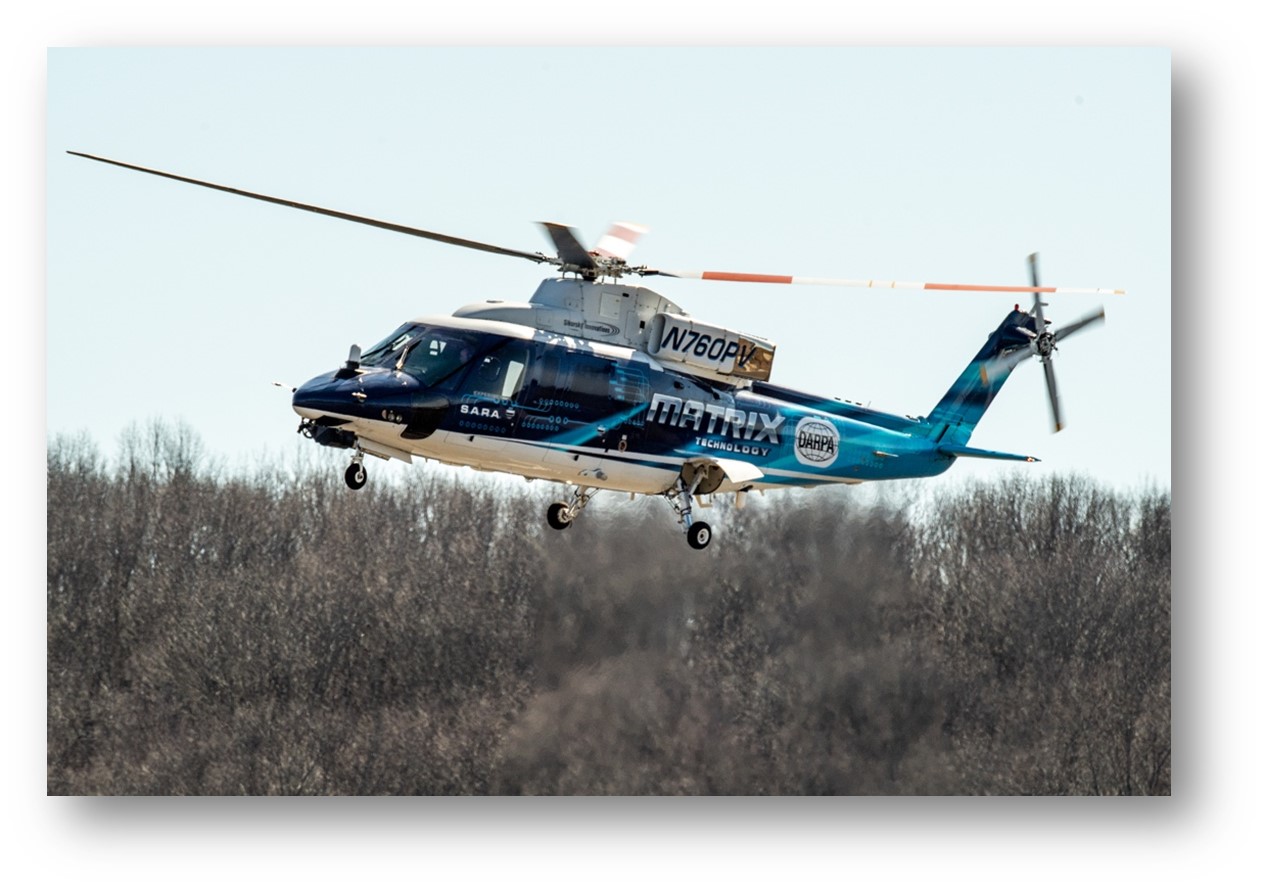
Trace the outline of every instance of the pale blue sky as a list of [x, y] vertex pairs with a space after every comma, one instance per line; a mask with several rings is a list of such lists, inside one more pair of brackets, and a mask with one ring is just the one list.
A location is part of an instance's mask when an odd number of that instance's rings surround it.
[[[286, 394], [269, 382], [298, 383], [341, 362], [352, 341], [368, 346], [405, 319], [489, 298], [525, 300], [548, 269], [225, 195], [67, 156], [70, 148], [260, 192], [530, 251], [549, 249], [534, 220], [566, 221], [594, 242], [612, 219], [650, 226], [632, 260], [671, 269], [714, 269], [856, 278], [1023, 284], [1026, 254], [1040, 250], [1045, 284], [1127, 289], [1106, 302], [1108, 324], [1065, 343], [1056, 365], [1069, 428], [1053, 436], [1039, 366], [1029, 362], [1016, 373], [978, 429], [972, 444], [1042, 457], [1034, 473], [1081, 471], [1113, 484], [1170, 483], [1170, 58], [1165, 49], [799, 49], [67, 49], [50, 51], [48, 86], [48, 431], [86, 431], [111, 448], [125, 425], [158, 416], [184, 419], [228, 462], [288, 459], [300, 444]], [[660, 280], [646, 281], [696, 316], [770, 338], [778, 344], [773, 381], [904, 413], [926, 413], [1015, 300], [1003, 294], [917, 294]], [[1106, 301], [1061, 295], [1047, 311], [1058, 325]], [[946, 479], [996, 475], [1003, 464], [960, 461]]]

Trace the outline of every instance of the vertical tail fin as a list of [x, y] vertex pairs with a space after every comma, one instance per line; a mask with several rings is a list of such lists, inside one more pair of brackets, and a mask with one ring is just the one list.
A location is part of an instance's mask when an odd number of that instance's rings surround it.
[[932, 437], [945, 443], [965, 444], [979, 421], [1010, 374], [1011, 368], [1004, 365], [986, 375], [986, 365], [1004, 354], [1019, 348], [1029, 349], [1030, 337], [1025, 331], [1034, 332], [1034, 317], [1016, 307], [990, 336], [983, 347], [929, 414], [927, 420], [933, 427]]

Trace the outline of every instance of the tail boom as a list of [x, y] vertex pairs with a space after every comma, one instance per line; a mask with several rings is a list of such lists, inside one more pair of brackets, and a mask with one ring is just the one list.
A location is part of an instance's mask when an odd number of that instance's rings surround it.
[[[997, 368], [996, 359], [1017, 349], [1029, 349], [1030, 334], [1034, 329], [1034, 317], [1016, 307], [990, 336], [983, 347], [929, 414], [926, 421], [933, 427], [933, 438], [949, 446], [963, 446], [1012, 371], [1010, 367]], [[1002, 455], [970, 455], [974, 457], [998, 457]], [[1032, 460], [1025, 455], [1010, 460]], [[986, 369], [991, 366], [995, 369], [987, 373]]]

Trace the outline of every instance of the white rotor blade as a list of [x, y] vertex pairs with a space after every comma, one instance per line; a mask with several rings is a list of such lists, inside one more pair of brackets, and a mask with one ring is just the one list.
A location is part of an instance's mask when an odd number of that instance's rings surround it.
[[1120, 295], [1126, 292], [1120, 289], [1088, 288], [1076, 288], [1045, 286], [1036, 288], [1032, 285], [995, 285], [940, 283], [861, 279], [842, 279], [713, 271], [689, 271], [645, 270], [643, 274], [706, 280], [757, 283], [811, 285], [879, 289], [945, 290], [954, 291], [1105, 294]]
[[622, 260], [626, 260], [635, 247], [638, 239], [648, 231], [647, 227], [638, 224], [626, 222], [614, 222], [607, 232], [599, 241], [594, 252], [600, 256]]

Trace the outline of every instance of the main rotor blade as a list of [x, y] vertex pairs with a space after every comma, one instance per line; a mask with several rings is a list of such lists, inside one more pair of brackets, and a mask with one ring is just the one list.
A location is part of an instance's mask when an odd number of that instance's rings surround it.
[[1048, 357], [1043, 360], [1043, 365], [1048, 393], [1051, 407], [1054, 427], [1054, 432], [1058, 433], [1064, 428], [1064, 424], [1053, 367], [1053, 361]]
[[566, 264], [583, 269], [594, 269], [597, 265], [593, 258], [584, 248], [571, 228], [563, 224], [542, 221], [538, 224], [543, 227], [557, 248], [559, 258]]
[[1054, 338], [1057, 343], [1064, 338], [1073, 334], [1090, 325], [1104, 322], [1105, 318], [1105, 310], [1101, 307], [1095, 312], [1087, 315], [1055, 331]]
[[523, 258], [538, 263], [557, 263], [558, 261], [539, 252], [529, 253], [402, 225], [252, 192], [80, 152], [68, 151], [69, 154], [100, 162], [262, 201], [306, 211], [457, 246], [492, 253]]
[[596, 246], [594, 252], [600, 256], [626, 261], [631, 253], [640, 237], [648, 231], [647, 227], [638, 224], [627, 222], [614, 222]]
[[638, 270], [641, 274], [705, 280], [756, 283], [813, 285], [878, 289], [896, 289], [1001, 292], [1047, 293], [1124, 294], [1125, 290], [1096, 288], [1041, 287], [1035, 288], [1031, 285], [996, 285], [907, 282], [882, 280], [841, 279], [712, 271], [675, 271], [651, 269]]

